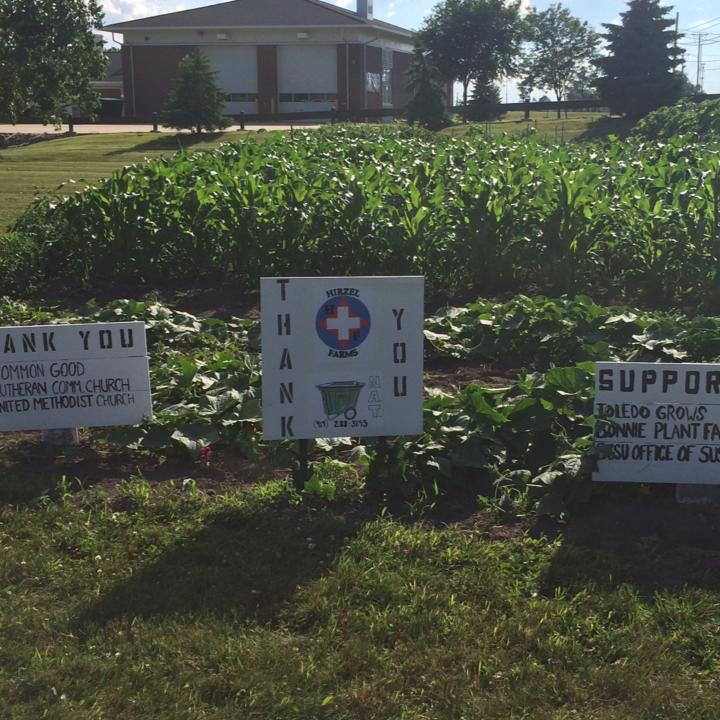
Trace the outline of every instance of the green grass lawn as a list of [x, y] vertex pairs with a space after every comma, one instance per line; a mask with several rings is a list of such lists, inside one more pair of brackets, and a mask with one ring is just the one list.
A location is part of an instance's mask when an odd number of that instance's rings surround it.
[[511, 112], [499, 120], [489, 123], [470, 123], [466, 125], [456, 125], [443, 131], [446, 134], [457, 137], [463, 137], [472, 127], [474, 132], [479, 130], [490, 136], [498, 136], [504, 133], [513, 136], [526, 134], [535, 129], [539, 138], [549, 142], [558, 143], [606, 137], [612, 133], [622, 137], [629, 132], [630, 125], [626, 119], [609, 117], [606, 113], [590, 112], [570, 112], [558, 119], [555, 112], [532, 112], [530, 121], [525, 121], [523, 112]]
[[[478, 518], [475, 525], [437, 527], [367, 517], [346, 500], [338, 506], [300, 497], [282, 482], [204, 493], [190, 481], [151, 486], [138, 478], [122, 483], [112, 495], [100, 489], [0, 510], [0, 717], [16, 720], [88, 720], [101, 718], [135, 720], [387, 720], [509, 720], [629, 720], [714, 719], [720, 716], [720, 640], [717, 577], [703, 589], [645, 589], [611, 556], [573, 546], [568, 540], [534, 539], [522, 532]], [[659, 540], [648, 539], [637, 550], [647, 567], [663, 557]]]
[[136, 133], [87, 135], [51, 140], [24, 147], [0, 150], [0, 231], [12, 223], [38, 192], [55, 191], [59, 184], [72, 180], [80, 184], [84, 181], [93, 182], [126, 165], [177, 151], [181, 146], [193, 149], [208, 149], [225, 142], [241, 139], [245, 133], [227, 132], [198, 140], [189, 136], [155, 135], [148, 133]]

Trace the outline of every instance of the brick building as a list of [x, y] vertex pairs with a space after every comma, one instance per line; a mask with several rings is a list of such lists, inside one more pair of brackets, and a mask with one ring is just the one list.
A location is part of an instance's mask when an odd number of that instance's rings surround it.
[[125, 114], [130, 117], [145, 118], [162, 109], [180, 60], [194, 48], [202, 49], [218, 74], [218, 81], [227, 98], [226, 114], [299, 112], [337, 108], [355, 112], [367, 109], [399, 108], [405, 105], [405, 77], [413, 47], [411, 31], [373, 18], [372, 0], [357, 0], [357, 13], [317, 0], [234, 0], [220, 4], [108, 25], [103, 29], [122, 36]]

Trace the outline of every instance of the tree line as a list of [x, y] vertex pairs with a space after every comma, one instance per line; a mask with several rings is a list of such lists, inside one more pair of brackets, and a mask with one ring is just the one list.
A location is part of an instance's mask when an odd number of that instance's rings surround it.
[[471, 120], [491, 120], [500, 99], [497, 82], [504, 78], [518, 78], [521, 98], [529, 99], [534, 90], [552, 92], [558, 100], [600, 97], [613, 113], [639, 119], [656, 108], [676, 102], [683, 96], [698, 92], [680, 69], [684, 52], [677, 44], [681, 37], [669, 15], [673, 7], [661, 6], [658, 0], [631, 0], [619, 23], [603, 23], [604, 33], [599, 34], [558, 2], [542, 12], [533, 8], [523, 17], [520, 10], [520, 0], [444, 0], [437, 4], [416, 36], [416, 48], [409, 76], [410, 99], [409, 118], [429, 127], [439, 127], [448, 122], [442, 85], [444, 81], [460, 82], [462, 89], [462, 102]]

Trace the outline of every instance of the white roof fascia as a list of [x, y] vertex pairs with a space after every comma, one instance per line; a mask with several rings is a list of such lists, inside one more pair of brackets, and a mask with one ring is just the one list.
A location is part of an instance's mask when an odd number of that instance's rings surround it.
[[299, 25], [295, 26], [281, 25], [268, 25], [262, 26], [258, 25], [248, 26], [220, 25], [204, 26], [131, 26], [120, 23], [106, 26], [105, 31], [119, 34], [123, 34], [123, 28], [128, 31], [176, 31], [241, 30], [251, 31], [256, 30], [284, 30], [293, 32], [306, 29], [314, 30], [327, 29], [348, 29], [373, 31], [408, 37], [412, 37], [414, 33], [410, 31], [381, 27], [366, 23], [337, 25]]

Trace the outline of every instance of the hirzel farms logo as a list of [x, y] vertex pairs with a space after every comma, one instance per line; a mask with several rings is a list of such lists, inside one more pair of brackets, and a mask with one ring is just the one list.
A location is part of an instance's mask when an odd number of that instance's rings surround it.
[[327, 298], [318, 311], [316, 317], [316, 330], [319, 337], [329, 349], [329, 357], [336, 358], [356, 357], [359, 353], [357, 349], [367, 338], [371, 329], [371, 317], [368, 309], [359, 297], [359, 290], [354, 288], [338, 288], [326, 291]]

